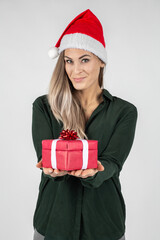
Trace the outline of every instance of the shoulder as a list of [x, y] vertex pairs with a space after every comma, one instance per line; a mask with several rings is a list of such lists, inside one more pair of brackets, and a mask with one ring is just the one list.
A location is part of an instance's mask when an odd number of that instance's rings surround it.
[[132, 110], [137, 111], [137, 107], [131, 102], [118, 96], [112, 95], [108, 89], [105, 89], [104, 87], [103, 92], [104, 97], [110, 100], [110, 109], [111, 107], [112, 111], [116, 111], [118, 113], [120, 111], [125, 111]]
[[121, 98], [117, 96], [113, 96], [113, 104], [120, 106], [118, 107], [132, 108], [134, 109], [137, 108], [134, 103], [131, 102], [125, 99]]
[[39, 96], [32, 102], [33, 106], [42, 107], [46, 105], [50, 105], [48, 103], [47, 94], [45, 94], [40, 96]]
[[137, 118], [138, 112], [137, 106], [134, 103], [127, 100], [119, 97], [117, 96], [112, 96], [111, 107], [113, 111], [114, 112], [115, 112], [119, 115], [123, 115], [127, 114], [131, 112], [133, 115], [134, 113], [135, 118], [136, 116]]

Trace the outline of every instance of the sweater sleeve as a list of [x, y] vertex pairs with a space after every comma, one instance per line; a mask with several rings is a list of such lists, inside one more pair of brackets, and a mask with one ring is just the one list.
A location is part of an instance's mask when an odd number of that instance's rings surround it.
[[[37, 98], [32, 104], [32, 134], [33, 144], [36, 152], [37, 158], [37, 162], [39, 162], [42, 158], [42, 140], [47, 139], [53, 139], [52, 127], [50, 121], [49, 117], [48, 117], [46, 112], [43, 106], [42, 101], [40, 98]], [[44, 174], [44, 176], [49, 178], [53, 181], [64, 181], [66, 175], [62, 176], [58, 176], [54, 177], [50, 176], [51, 175]], [[42, 168], [39, 169], [43, 170]]]
[[132, 146], [135, 134], [136, 124], [138, 115], [137, 108], [134, 106], [127, 110], [122, 116], [117, 123], [113, 133], [108, 144], [101, 155], [101, 156], [98, 157], [99, 162], [100, 161], [104, 167], [104, 171], [100, 171], [98, 172], [94, 175], [90, 177], [84, 178], [80, 178], [80, 180], [83, 186], [90, 188], [95, 188], [99, 187], [102, 183], [120, 172], [125, 161], [128, 156]]

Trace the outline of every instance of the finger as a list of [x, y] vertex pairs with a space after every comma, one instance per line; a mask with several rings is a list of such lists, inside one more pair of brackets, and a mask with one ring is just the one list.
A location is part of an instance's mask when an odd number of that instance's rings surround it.
[[102, 164], [99, 160], [97, 160], [97, 164], [98, 166]]
[[36, 165], [37, 168], [41, 168], [42, 166], [42, 160], [40, 160]]
[[93, 176], [99, 171], [96, 169], [89, 169], [90, 171], [89, 170], [88, 174], [83, 175], [85, 174], [80, 175], [83, 177], [81, 178], [86, 178], [92, 176]]
[[58, 169], [54, 169], [54, 173], [56, 174], [59, 174], [60, 172], [60, 170]]
[[62, 170], [56, 169], [55, 168], [54, 173], [60, 176], [62, 176], [66, 174], [68, 172], [66, 170]]
[[45, 174], [49, 174], [53, 173], [53, 169], [51, 168], [43, 168], [43, 170]]
[[54, 172], [50, 175], [54, 177], [57, 176], [63, 176], [67, 174], [67, 171], [64, 170], [54, 169]]
[[60, 172], [64, 174], [65, 173], [69, 173], [65, 170], [60, 170]]
[[75, 175], [75, 173], [79, 170], [70, 170], [72, 171], [67, 171], [67, 173], [71, 175]]
[[82, 174], [84, 176], [85, 175], [89, 175], [93, 173], [93, 169], [85, 169]]
[[90, 176], [96, 171], [93, 169], [87, 169], [83, 170], [83, 171], [81, 175], [82, 177], [86, 176]]
[[82, 175], [80, 174], [84, 171], [81, 169], [76, 171], [75, 172], [75, 176], [77, 176]]
[[71, 175], [74, 175], [75, 174], [75, 170], [73, 170], [72, 172], [71, 170]]
[[104, 166], [101, 164], [99, 164], [97, 168], [98, 171], [104, 171]]
[[98, 166], [97, 167], [98, 171], [103, 171], [104, 169], [104, 167], [100, 161], [97, 161]]
[[50, 176], [55, 177], [59, 176], [57, 177], [63, 176], [63, 174], [59, 174], [61, 173], [57, 174], [53, 172], [53, 173], [50, 174]]

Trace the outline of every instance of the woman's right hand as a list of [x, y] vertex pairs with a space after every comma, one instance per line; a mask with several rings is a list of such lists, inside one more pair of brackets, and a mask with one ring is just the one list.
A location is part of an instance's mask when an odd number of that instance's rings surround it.
[[66, 175], [68, 172], [64, 170], [55, 169], [51, 168], [46, 168], [42, 167], [42, 158], [36, 165], [37, 168], [43, 168], [43, 171], [44, 173], [53, 177], [62, 176]]

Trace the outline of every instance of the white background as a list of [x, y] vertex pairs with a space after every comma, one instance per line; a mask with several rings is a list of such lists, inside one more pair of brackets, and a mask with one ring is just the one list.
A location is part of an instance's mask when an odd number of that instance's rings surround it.
[[160, 180], [160, 134], [159, 89], [160, 74], [159, 69], [160, 61], [160, 0], [128, 0], [78, 1], [70, 0], [64, 1], [60, 0], [56, 1], [50, 0], [45, 1], [39, 0], [0, 0], [0, 75], [1, 86], [0, 91], [1, 115], [0, 119], [1, 133], [1, 165], [0, 182], [1, 186], [0, 211], [1, 239], [8, 240], [12, 239], [21, 240], [27, 240], [32, 239], [33, 235], [32, 219], [36, 204], [41, 171], [35, 166], [37, 162], [36, 154], [33, 145], [31, 133], [32, 111], [32, 103], [35, 98], [47, 92], [49, 83], [56, 61], [49, 59], [47, 54], [49, 47], [54, 46], [62, 33], [71, 20], [83, 11], [89, 8], [98, 17], [102, 24], [107, 47], [108, 63], [105, 74], [105, 86], [111, 94], [122, 98], [135, 104], [138, 110], [138, 119], [134, 144], [122, 170], [120, 178], [127, 209], [126, 232], [126, 240], [159, 240], [160, 232], [160, 194], [159, 190]]

